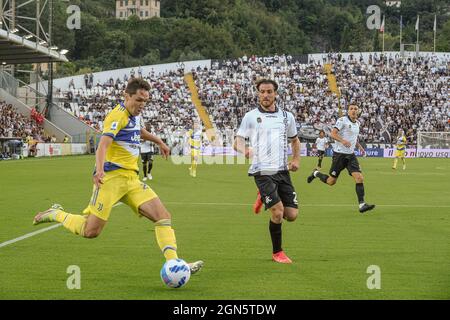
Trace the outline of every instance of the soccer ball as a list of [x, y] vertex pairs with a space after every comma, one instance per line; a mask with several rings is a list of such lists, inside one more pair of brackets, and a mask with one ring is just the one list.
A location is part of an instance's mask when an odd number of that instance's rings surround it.
[[188, 265], [184, 260], [180, 259], [171, 259], [164, 264], [160, 272], [161, 278], [164, 283], [168, 286], [172, 288], [179, 288], [185, 285], [189, 281], [191, 273], [190, 269]]

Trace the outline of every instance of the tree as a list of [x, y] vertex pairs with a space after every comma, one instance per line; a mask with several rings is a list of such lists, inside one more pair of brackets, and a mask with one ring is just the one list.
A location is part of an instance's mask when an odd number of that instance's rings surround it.
[[159, 61], [160, 63], [160, 53], [158, 49], [152, 49], [144, 56], [143, 61], [143, 65], [148, 65], [157, 64]]
[[378, 30], [373, 30], [374, 34], [373, 49], [371, 50], [376, 51], [381, 51], [382, 49], [380, 42], [380, 35]]
[[[82, 29], [73, 31], [65, 27], [68, 3], [64, 1], [55, 1], [54, 45], [69, 50], [69, 59], [77, 66], [75, 71], [69, 66], [62, 67], [62, 73], [73, 72], [85, 67], [108, 69], [190, 59], [235, 58], [244, 55], [298, 54], [330, 51], [360, 51], [381, 50], [381, 33], [366, 29], [366, 10], [369, 5], [375, 4], [380, 6], [386, 15], [385, 50], [398, 49], [399, 17], [403, 15], [403, 43], [416, 43], [416, 33], [414, 29], [417, 14], [421, 14], [420, 37], [421, 49], [432, 50], [434, 13], [438, 18], [437, 50], [450, 50], [450, 29], [447, 13], [449, 9], [448, 0], [415, 0], [403, 1], [400, 9], [386, 7], [383, 0], [161, 0], [161, 18], [155, 17], [143, 21], [135, 16], [125, 20], [114, 19], [115, 0], [71, 0], [70, 4], [80, 5], [82, 15]], [[22, 15], [31, 15], [33, 9], [32, 5], [29, 12], [18, 12]]]
[[91, 56], [97, 56], [104, 48], [104, 41], [106, 33], [106, 29], [105, 24], [95, 17], [87, 13], [82, 13], [81, 18], [81, 30], [75, 30], [75, 38], [76, 44], [72, 56], [76, 59], [85, 59]]
[[450, 20], [443, 25], [442, 29], [438, 29], [437, 32], [438, 35], [436, 39], [436, 51], [450, 52]]

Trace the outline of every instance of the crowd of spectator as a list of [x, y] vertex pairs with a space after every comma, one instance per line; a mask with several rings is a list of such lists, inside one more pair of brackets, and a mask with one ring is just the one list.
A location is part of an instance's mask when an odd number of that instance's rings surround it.
[[[323, 56], [323, 61], [300, 62], [291, 56], [279, 55], [263, 58], [254, 56], [214, 63], [212, 68], [198, 68], [192, 71], [201, 99], [217, 129], [223, 133], [235, 132], [244, 114], [256, 106], [256, 89], [254, 84], [257, 79], [264, 77], [273, 79], [279, 83], [277, 104], [293, 113], [302, 128], [330, 129], [338, 117], [339, 104], [343, 110], [350, 104], [358, 104], [361, 109], [361, 141], [368, 143], [393, 143], [399, 128], [403, 128], [407, 134], [408, 144], [416, 144], [417, 131], [449, 131], [449, 59], [438, 59], [434, 56], [402, 58], [391, 55], [379, 55], [375, 53], [365, 60], [356, 54], [345, 58], [340, 54], [328, 54]], [[69, 111], [98, 130], [102, 130], [104, 116], [120, 101], [128, 78], [143, 76], [151, 85], [151, 99], [143, 114], [144, 120], [150, 124], [151, 131], [174, 143], [180, 142], [181, 133], [190, 128], [198, 116], [191, 101], [191, 95], [183, 79], [184, 68], [158, 75], [151, 71], [148, 75], [136, 74], [124, 75], [123, 79], [111, 79], [106, 83], [76, 89], [72, 87], [61, 93], [61, 104]], [[330, 91], [327, 77], [322, 62], [331, 63], [341, 92], [340, 99]]]
[[[161, 75], [157, 75], [153, 70], [143, 78], [151, 84], [149, 107], [144, 110], [142, 114], [144, 121], [149, 124], [149, 130], [154, 133], [160, 135], [164, 140], [168, 141], [172, 144], [180, 141], [182, 134], [187, 128], [192, 127], [193, 121], [198, 121], [199, 119], [191, 100], [191, 96], [188, 88], [184, 81], [184, 69], [167, 72]], [[98, 83], [91, 89], [87, 88], [71, 89], [66, 92], [62, 92], [60, 97], [63, 97], [60, 103], [66, 110], [87, 123], [99, 131], [103, 130], [103, 121], [106, 114], [116, 106], [118, 102], [123, 101], [123, 93], [127, 83], [123, 80], [118, 78], [115, 80], [111, 78], [109, 81], [103, 84]], [[131, 72], [130, 78], [135, 77], [134, 72]], [[143, 73], [138, 68], [138, 76]]]
[[408, 143], [415, 144], [417, 139], [417, 131], [449, 131], [450, 106], [448, 101], [449, 87], [449, 59], [440, 60], [433, 56], [426, 57], [401, 59], [391, 55], [370, 55], [367, 61], [352, 55], [345, 59], [339, 54], [329, 54], [324, 56], [324, 62], [331, 63], [341, 92], [341, 99], [331, 92], [323, 65], [319, 60], [305, 64], [284, 56], [276, 56], [272, 59], [241, 59], [224, 63], [216, 68], [200, 70], [195, 75], [200, 96], [219, 129], [223, 130], [237, 128], [242, 116], [256, 105], [256, 89], [254, 85], [256, 78], [273, 78], [280, 85], [278, 103], [282, 107], [292, 112], [303, 127], [312, 126], [317, 129], [329, 130], [338, 118], [339, 104], [343, 110], [350, 104], [357, 104], [361, 109], [361, 140], [369, 143], [378, 142], [390, 143], [394, 141], [399, 128], [403, 128], [407, 132]]
[[19, 138], [25, 140], [30, 136], [37, 140], [43, 141], [47, 138], [52, 138], [45, 136], [43, 128], [42, 123], [38, 123], [33, 117], [29, 116], [30, 117], [25, 116], [18, 112], [16, 108], [12, 104], [8, 104], [5, 102], [0, 101], [0, 137], [7, 138]]

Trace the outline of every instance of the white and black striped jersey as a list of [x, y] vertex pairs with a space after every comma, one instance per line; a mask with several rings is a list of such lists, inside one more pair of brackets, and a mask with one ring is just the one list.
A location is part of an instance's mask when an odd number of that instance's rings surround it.
[[351, 147], [346, 147], [340, 142], [336, 141], [333, 147], [333, 151], [335, 152], [347, 154], [353, 154], [357, 142], [360, 129], [360, 125], [359, 121], [353, 121], [347, 116], [343, 117], [339, 118], [333, 128], [337, 128], [339, 131], [339, 135], [344, 139], [351, 143]]
[[145, 140], [140, 144], [140, 152], [143, 153], [154, 153], [154, 146], [152, 142]]
[[297, 137], [297, 127], [293, 114], [277, 107], [274, 112], [270, 112], [258, 107], [246, 113], [242, 120], [237, 136], [245, 138], [249, 138], [250, 144], [253, 150], [253, 155], [252, 164], [248, 170], [249, 175], [272, 175], [282, 171], [288, 170], [288, 140]]
[[325, 151], [326, 147], [325, 149], [326, 144], [328, 141], [328, 139], [326, 137], [322, 138], [318, 137], [315, 142], [315, 143], [317, 150], [321, 151]]

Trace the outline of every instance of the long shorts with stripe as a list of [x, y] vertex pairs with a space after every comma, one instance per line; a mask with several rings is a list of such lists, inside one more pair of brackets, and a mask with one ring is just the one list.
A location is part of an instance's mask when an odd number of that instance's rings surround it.
[[157, 197], [157, 194], [147, 185], [139, 180], [138, 173], [132, 170], [119, 169], [107, 172], [106, 172], [103, 180], [103, 184], [98, 188], [94, 185], [91, 199], [89, 204], [83, 212], [85, 214], [92, 214], [105, 221], [108, 220], [112, 207], [119, 201], [131, 207], [138, 216], [141, 216], [139, 212], [139, 207], [144, 203]]

